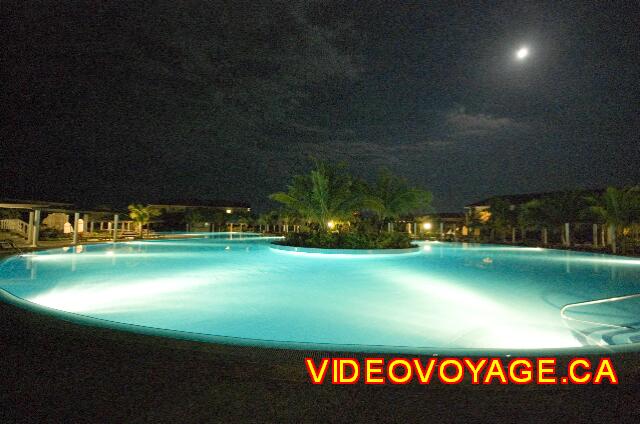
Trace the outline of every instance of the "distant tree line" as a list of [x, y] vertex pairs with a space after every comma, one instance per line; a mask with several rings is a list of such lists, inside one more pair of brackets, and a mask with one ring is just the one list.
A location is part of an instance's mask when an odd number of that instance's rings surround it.
[[489, 200], [489, 209], [482, 211], [472, 211], [467, 218], [467, 225], [472, 229], [478, 229], [482, 235], [490, 241], [501, 240], [506, 243], [508, 236], [513, 243], [518, 240], [525, 241], [529, 232], [539, 233], [539, 240], [544, 245], [549, 244], [550, 233], [559, 234], [561, 244], [567, 247], [572, 246], [572, 224], [592, 224], [591, 244], [595, 247], [608, 247], [614, 253], [626, 253], [631, 245], [638, 241], [640, 228], [640, 186], [624, 188], [609, 187], [600, 194], [587, 193], [583, 191], [568, 191], [546, 195], [522, 204], [512, 204], [500, 196]]

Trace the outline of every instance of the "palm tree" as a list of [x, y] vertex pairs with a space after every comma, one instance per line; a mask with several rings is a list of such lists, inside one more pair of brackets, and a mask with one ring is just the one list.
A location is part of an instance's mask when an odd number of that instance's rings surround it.
[[288, 210], [287, 209], [283, 209], [278, 212], [279, 220], [280, 224], [281, 223], [283, 228], [283, 232], [288, 233], [289, 231], [289, 225], [292, 224], [295, 226], [296, 219], [296, 215]]
[[[248, 226], [249, 226], [249, 219], [245, 216], [239, 216], [236, 220], [235, 218], [235, 223], [239, 225], [240, 227], [240, 232], [246, 231]], [[244, 225], [244, 230], [243, 228]]]
[[269, 224], [271, 227], [271, 231], [275, 233], [278, 229], [277, 227], [280, 222], [280, 219], [279, 212], [275, 210], [270, 210], [266, 215], [267, 222], [268, 228], [267, 226], [267, 231], [269, 231]]
[[[591, 196], [586, 199], [590, 203], [589, 211], [599, 217], [608, 227], [608, 232], [613, 254], [617, 253], [617, 237], [618, 233], [624, 237], [624, 228], [640, 220], [640, 185], [625, 189], [617, 189], [609, 186], [601, 196]], [[623, 254], [626, 249], [623, 242]]]
[[256, 224], [259, 225], [259, 230], [260, 232], [267, 231], [268, 233], [269, 219], [268, 214], [260, 214], [256, 220]]
[[390, 231], [392, 222], [404, 215], [429, 212], [432, 196], [430, 192], [415, 188], [410, 187], [406, 179], [393, 175], [387, 169], [382, 169], [379, 174], [374, 186], [366, 188], [366, 193], [362, 201], [364, 208], [375, 213], [381, 227], [385, 223], [387, 223]]
[[474, 239], [479, 239], [475, 235], [477, 230], [479, 238], [481, 237], [482, 228], [486, 225], [487, 220], [484, 218], [483, 211], [479, 211], [472, 207], [465, 216], [465, 224], [469, 229], [469, 234], [474, 234]]
[[221, 228], [224, 232], [224, 227], [226, 223], [228, 214], [218, 210], [217, 210], [211, 215], [211, 220], [214, 226], [214, 231], [216, 231], [216, 225], [218, 229], [219, 232]]
[[328, 229], [328, 223], [347, 221], [351, 219], [358, 208], [360, 197], [354, 188], [354, 183], [350, 176], [343, 172], [342, 167], [334, 168], [320, 162], [316, 162], [316, 168], [306, 175], [296, 175], [288, 188], [287, 192], [278, 192], [270, 195], [271, 199], [283, 204], [287, 210], [306, 221], [322, 229]]
[[515, 206], [503, 199], [498, 197], [496, 197], [489, 200], [489, 219], [487, 220], [487, 224], [491, 230], [491, 239], [493, 239], [495, 232], [499, 234], [504, 243], [506, 240], [506, 231], [513, 226], [515, 219]]
[[187, 231], [191, 231], [195, 225], [201, 223], [205, 222], [205, 218], [202, 211], [199, 209], [190, 209], [185, 213], [184, 218], [187, 224]]
[[149, 223], [151, 219], [159, 215], [159, 211], [148, 206], [144, 206], [140, 204], [132, 204], [128, 206], [129, 214], [130, 218], [138, 223], [139, 234], [141, 238], [142, 236], [143, 226]]
[[541, 238], [544, 245], [548, 244], [547, 226], [547, 218], [543, 206], [543, 202], [538, 199], [534, 199], [519, 206], [517, 220], [522, 232], [522, 238], [524, 242], [526, 231], [528, 229], [541, 229], [542, 234]]
[[570, 224], [580, 221], [582, 213], [586, 205], [583, 191], [566, 191], [546, 196], [541, 201], [540, 209], [543, 218], [548, 226], [561, 227], [561, 236], [562, 244], [567, 247], [571, 245]]

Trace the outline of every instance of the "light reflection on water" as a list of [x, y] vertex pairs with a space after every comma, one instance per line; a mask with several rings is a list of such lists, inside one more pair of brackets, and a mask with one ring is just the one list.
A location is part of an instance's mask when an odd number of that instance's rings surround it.
[[[47, 251], [12, 258], [0, 264], [0, 287], [15, 295], [44, 306], [121, 322], [184, 331], [259, 339], [323, 343], [465, 348], [540, 348], [573, 347], [596, 342], [581, 336], [559, 316], [560, 306], [570, 303], [640, 292], [640, 260], [534, 248], [438, 243], [421, 243], [420, 253], [351, 259], [329, 255], [294, 255], [268, 248], [270, 241], [254, 236], [234, 237], [223, 235], [203, 238], [162, 241], [137, 241], [113, 244], [88, 245]], [[598, 310], [582, 310], [575, 313], [623, 322], [640, 321], [640, 306], [627, 303]]]

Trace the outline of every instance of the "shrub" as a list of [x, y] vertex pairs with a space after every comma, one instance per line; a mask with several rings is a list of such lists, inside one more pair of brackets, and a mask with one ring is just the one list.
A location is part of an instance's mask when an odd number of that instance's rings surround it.
[[348, 231], [331, 233], [327, 232], [299, 233], [289, 233], [283, 241], [278, 244], [300, 247], [342, 249], [391, 249], [408, 248], [412, 247], [410, 238], [405, 233], [388, 233]]

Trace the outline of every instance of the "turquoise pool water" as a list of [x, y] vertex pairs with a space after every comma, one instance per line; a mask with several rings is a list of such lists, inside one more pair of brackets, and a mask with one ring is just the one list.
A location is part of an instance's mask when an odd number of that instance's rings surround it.
[[237, 338], [296, 347], [297, 343], [340, 345], [347, 350], [468, 350], [573, 348], [627, 344], [639, 341], [636, 329], [640, 316], [640, 299], [574, 308], [565, 312], [569, 319], [561, 317], [560, 308], [567, 304], [640, 292], [640, 260], [599, 255], [530, 248], [426, 242], [416, 254], [366, 256], [308, 254], [277, 251], [270, 248], [271, 239], [258, 236], [220, 233], [203, 235], [199, 238], [89, 245], [13, 257], [0, 263], [0, 288], [14, 296], [40, 306], [114, 322], [207, 335]]

